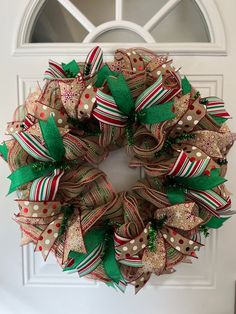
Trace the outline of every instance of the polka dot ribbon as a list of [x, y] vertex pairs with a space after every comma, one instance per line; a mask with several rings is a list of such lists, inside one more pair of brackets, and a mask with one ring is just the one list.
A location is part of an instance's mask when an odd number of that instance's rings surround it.
[[[47, 259], [48, 255], [53, 248], [55, 249], [55, 244], [58, 243], [58, 238], [60, 234], [60, 229], [62, 225], [63, 221], [63, 208], [60, 202], [52, 201], [54, 202], [43, 202], [29, 201], [23, 200], [25, 201], [18, 200], [18, 203], [20, 211], [16, 218], [16, 222], [23, 226], [23, 230], [27, 233], [28, 226], [39, 226], [41, 232], [39, 236], [36, 236], [37, 240], [35, 250], [41, 252], [45, 260]], [[80, 220], [79, 216], [75, 217], [72, 216], [68, 222], [66, 233], [63, 236], [65, 243], [63, 255], [63, 259], [64, 263], [68, 258], [68, 255], [71, 250], [85, 252], [85, 248], [83, 242], [83, 238], [81, 228]]]
[[[150, 278], [151, 271], [159, 275], [163, 272], [166, 267], [167, 254], [165, 247], [165, 243], [169, 244], [180, 255], [184, 258], [186, 255], [195, 257], [195, 251], [199, 249], [202, 245], [188, 237], [188, 232], [192, 230], [202, 223], [202, 219], [193, 214], [196, 209], [194, 203], [189, 202], [168, 207], [160, 208], [154, 213], [154, 219], [157, 220], [165, 216], [166, 218], [164, 225], [159, 229], [155, 230], [156, 233], [154, 238], [155, 246], [154, 252], [149, 249], [151, 224], [150, 222], [137, 237], [127, 241], [119, 235], [119, 228], [115, 235], [117, 259], [125, 264], [131, 262], [136, 256], [141, 254], [142, 258], [142, 273], [135, 281], [131, 282], [136, 287], [136, 293], [144, 286], [147, 281], [148, 273]], [[180, 232], [182, 231], [186, 232], [184, 237]]]

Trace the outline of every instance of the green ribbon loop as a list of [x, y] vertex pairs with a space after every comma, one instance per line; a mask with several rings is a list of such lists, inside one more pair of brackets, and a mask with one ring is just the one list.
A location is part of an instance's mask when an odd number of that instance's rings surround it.
[[80, 69], [76, 61], [74, 60], [72, 60], [72, 61], [66, 64], [64, 63], [62, 63], [62, 67], [66, 74], [66, 77], [69, 78], [73, 78], [77, 76], [77, 75], [80, 71]]
[[176, 115], [172, 112], [172, 108], [174, 103], [174, 101], [170, 101], [161, 105], [154, 105], [148, 108], [144, 109], [137, 113], [138, 122], [139, 121], [144, 124], [152, 124], [159, 123], [164, 121], [169, 120], [175, 117]]
[[205, 175], [201, 175], [201, 176], [189, 178], [179, 177], [174, 177], [170, 179], [173, 180], [174, 185], [167, 188], [167, 196], [169, 200], [172, 205], [179, 203], [181, 203], [185, 201], [185, 190], [188, 189], [193, 189], [202, 191], [209, 190], [210, 190], [217, 186], [222, 184], [227, 181], [226, 179], [221, 177], [219, 169], [215, 169], [211, 170], [210, 176]]
[[8, 195], [13, 192], [15, 191], [21, 186], [36, 179], [44, 176], [50, 173], [55, 169], [55, 165], [52, 165], [40, 170], [35, 171], [35, 167], [33, 166], [41, 165], [41, 162], [36, 162], [21, 167], [16, 170], [9, 175], [8, 177], [11, 181], [10, 187], [9, 190]]
[[119, 74], [120, 73], [110, 70], [109, 66], [106, 63], [99, 71], [97, 74], [96, 83], [95, 81], [95, 86], [98, 88], [102, 87], [109, 76], [118, 76]]
[[227, 121], [229, 119], [222, 117], [209, 114], [210, 117], [219, 125], [221, 125]]
[[0, 147], [0, 153], [3, 157], [3, 158], [6, 162], [8, 159], [8, 149], [5, 143], [5, 142], [1, 144]]
[[135, 108], [135, 104], [132, 97], [129, 87], [123, 75], [121, 73], [117, 76], [108, 76], [107, 80], [108, 86], [113, 96], [118, 107], [121, 112], [128, 116]]
[[184, 189], [181, 187], [175, 186], [177, 187], [170, 186], [167, 190], [167, 195], [169, 202], [170, 200], [171, 205], [174, 205], [180, 203], [184, 203], [185, 201], [185, 196]]
[[209, 228], [217, 229], [221, 227], [225, 221], [229, 219], [231, 217], [222, 217], [218, 218], [214, 216], [204, 225], [207, 226]]
[[61, 167], [61, 163], [65, 153], [63, 142], [60, 134], [53, 117], [51, 115], [47, 121], [39, 121], [39, 123], [44, 141], [48, 149], [50, 155], [56, 162], [47, 162], [43, 163], [38, 161], [21, 167], [16, 170], [8, 177], [11, 181], [10, 188], [8, 194], [9, 194], [17, 190], [18, 187], [50, 173], [54, 170]]
[[94, 249], [101, 243], [103, 243], [105, 236], [105, 229], [97, 228], [95, 228], [90, 230], [85, 234], [84, 238], [84, 242], [87, 252], [88, 253], [81, 253], [73, 251], [70, 251], [69, 256], [69, 258], [74, 259], [74, 262], [72, 266], [65, 267], [62, 271], [71, 271], [77, 268], [78, 265], [85, 260]]
[[184, 78], [182, 80], [182, 94], [185, 95], [191, 92], [192, 88], [190, 83], [186, 77], [185, 75]]
[[52, 115], [51, 115], [47, 121], [41, 120], [39, 120], [39, 123], [43, 138], [47, 147], [51, 157], [56, 161], [61, 161], [65, 154], [65, 151], [61, 135], [60, 134], [57, 126]]
[[100, 88], [104, 83], [106, 81], [113, 97], [119, 109], [123, 114], [127, 116], [131, 125], [135, 122], [135, 116], [140, 123], [146, 124], [150, 124], [159, 123], [174, 118], [176, 115], [172, 112], [172, 108], [174, 103], [173, 101], [168, 102], [161, 105], [152, 105], [151, 107], [143, 109], [139, 112], [135, 113], [135, 103], [134, 101], [128, 85], [122, 73], [111, 71], [107, 65], [104, 65], [98, 73], [95, 85]]
[[80, 253], [72, 251], [69, 254], [69, 258], [75, 259], [73, 265], [68, 267], [64, 268], [64, 271], [71, 271], [77, 268], [83, 261], [87, 259], [90, 254], [97, 246], [106, 242], [102, 258], [102, 262], [104, 270], [107, 275], [113, 282], [118, 283], [123, 278], [121, 273], [120, 268], [115, 258], [115, 254], [114, 241], [111, 235], [111, 227], [107, 225], [107, 228], [95, 228], [87, 232], [84, 237], [84, 241], [87, 253]]
[[210, 176], [204, 175], [199, 176], [190, 178], [178, 177], [175, 178], [175, 182], [180, 185], [181, 185], [186, 188], [194, 189], [199, 190], [209, 190], [227, 181], [226, 179], [220, 176], [219, 169], [214, 169], [212, 170], [211, 171]]
[[120, 268], [115, 258], [115, 254], [114, 241], [112, 237], [107, 240], [107, 245], [103, 259], [103, 265], [105, 272], [107, 275], [113, 282], [118, 283], [119, 283], [119, 281], [123, 279], [120, 269]]

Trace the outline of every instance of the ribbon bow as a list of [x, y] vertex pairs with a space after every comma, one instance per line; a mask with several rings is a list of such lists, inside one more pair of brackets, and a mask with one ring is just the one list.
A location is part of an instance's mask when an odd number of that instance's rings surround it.
[[[103, 123], [118, 127], [124, 127], [135, 122], [137, 119], [140, 123], [149, 124], [159, 123], [174, 118], [175, 115], [172, 111], [173, 101], [170, 101], [180, 90], [173, 95], [172, 91], [164, 89], [162, 82], [162, 77], [161, 75], [155, 83], [144, 91], [134, 102], [127, 84], [122, 74], [115, 74], [105, 65], [107, 71], [103, 71], [103, 67], [100, 71], [105, 72], [104, 76], [107, 81], [108, 86], [112, 94], [112, 97], [99, 89], [96, 95], [96, 101], [97, 105], [93, 111], [93, 116]], [[98, 74], [98, 81], [105, 81], [101, 79]]]
[[[8, 177], [11, 181], [9, 193], [11, 193], [21, 186], [31, 181], [36, 180], [32, 185], [32, 189], [37, 190], [38, 196], [43, 192], [45, 183], [47, 183], [47, 187], [53, 189], [53, 195], [55, 195], [60, 178], [63, 174], [66, 167], [62, 161], [65, 154], [65, 151], [61, 136], [52, 116], [46, 121], [39, 121], [40, 128], [45, 145], [44, 146], [37, 137], [29, 133], [25, 132], [14, 133], [13, 136], [19, 143], [27, 153], [39, 161], [28, 164], [17, 169]], [[53, 172], [53, 176], [45, 177], [45, 176]], [[37, 200], [41, 200], [39, 196]], [[50, 199], [43, 199], [45, 200], [51, 200]], [[57, 145], [54, 145], [56, 141]]]
[[111, 286], [116, 287], [123, 291], [124, 287], [126, 283], [120, 271], [120, 267], [115, 258], [115, 253], [113, 237], [113, 227], [108, 225], [104, 228], [95, 228], [86, 233], [84, 240], [87, 251], [86, 253], [71, 252], [69, 255], [70, 259], [63, 271], [78, 272], [80, 277], [90, 274], [101, 265], [103, 267], [105, 274], [104, 274], [107, 279], [105, 283]]
[[[77, 62], [74, 60], [66, 64], [64, 63], [60, 64], [52, 60], [49, 60], [49, 66], [47, 70], [45, 71], [44, 76], [45, 79], [66, 78], [72, 78], [76, 77], [81, 70]], [[83, 78], [88, 79], [98, 72], [101, 67], [103, 60], [103, 53], [100, 47], [96, 46], [89, 52], [86, 58], [83, 69]]]
[[[61, 182], [61, 187], [63, 184], [63, 193], [60, 189], [60, 196], [66, 203], [62, 203], [54, 200], [46, 201], [44, 197], [41, 201], [27, 199], [23, 200], [18, 200], [20, 211], [16, 218], [17, 221], [21, 226], [24, 235], [28, 235], [36, 244], [36, 250], [42, 251], [43, 256], [45, 260], [52, 249], [62, 265], [66, 262], [70, 251], [87, 253], [84, 246], [83, 235], [87, 233], [94, 224], [104, 215], [106, 211], [113, 210], [115, 200], [114, 193], [106, 179], [104, 173], [95, 168], [87, 166], [77, 166], [67, 172], [63, 178], [63, 182]], [[116, 213], [119, 211], [118, 203]]]
[[16, 217], [16, 222], [20, 224], [22, 232], [31, 236], [31, 238], [35, 239], [36, 245], [35, 250], [41, 252], [45, 261], [52, 249], [56, 252], [58, 250], [60, 251], [62, 247], [58, 239], [63, 236], [64, 242], [64, 246], [61, 255], [62, 264], [68, 259], [68, 255], [71, 250], [82, 252], [86, 252], [83, 241], [80, 219], [80, 215], [75, 215], [76, 212], [73, 207], [65, 205], [64, 206], [59, 202], [55, 201], [49, 202], [42, 202], [23, 200], [18, 200], [20, 212]]
[[209, 168], [211, 162], [209, 157], [205, 159], [193, 160], [182, 150], [168, 174], [169, 179], [168, 183], [167, 194], [169, 200], [171, 204], [181, 203], [184, 202], [186, 197], [194, 201], [196, 201], [205, 209], [215, 216], [219, 218], [219, 213], [229, 208], [231, 203], [230, 198], [226, 198], [221, 197], [221, 193], [217, 193], [216, 188], [225, 182], [227, 180], [220, 176], [220, 170], [213, 165], [213, 167]]
[[117, 231], [115, 235], [117, 258], [121, 263], [130, 265], [137, 255], [140, 257], [142, 264], [141, 270], [137, 272], [136, 277], [131, 283], [135, 285], [136, 293], [143, 287], [150, 277], [153, 271], [157, 275], [159, 275], [170, 268], [181, 260], [188, 256], [196, 257], [195, 252], [203, 245], [192, 239], [191, 230], [192, 230], [202, 223], [202, 219], [196, 216], [197, 209], [196, 204], [189, 202], [159, 209], [158, 208], [154, 214], [152, 222], [148, 223], [141, 233], [136, 237], [130, 240], [125, 238], [120, 237]]

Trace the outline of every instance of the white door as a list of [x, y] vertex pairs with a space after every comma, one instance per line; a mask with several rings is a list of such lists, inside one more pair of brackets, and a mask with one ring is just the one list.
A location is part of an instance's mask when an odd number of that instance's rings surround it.
[[[6, 122], [11, 120], [12, 113], [16, 105], [22, 103], [28, 92], [38, 79], [40, 82], [49, 57], [59, 61], [68, 61], [73, 58], [83, 60], [95, 41], [100, 43], [108, 59], [115, 47], [142, 46], [161, 52], [170, 52], [177, 66], [182, 66], [182, 72], [188, 75], [192, 82], [203, 94], [224, 97], [229, 112], [236, 117], [235, 96], [236, 45], [235, 26], [236, 0], [152, 0], [141, 1], [135, 0], [70, 0], [20, 0], [1, 0], [0, 5], [0, 36], [1, 42], [0, 57], [0, 132], [2, 141]], [[194, 261], [193, 265], [185, 264], [178, 266], [176, 274], [152, 278], [151, 283], [135, 296], [132, 289], [128, 288], [124, 295], [102, 285], [93, 283], [73, 275], [63, 274], [52, 257], [44, 264], [40, 255], [34, 254], [32, 246], [19, 248], [20, 233], [17, 226], [11, 218], [16, 210], [14, 195], [6, 198], [9, 182], [6, 178], [9, 173], [7, 166], [1, 163], [0, 194], [0, 314], [62, 314], [66, 313], [99, 314], [137, 313], [184, 314], [234, 314], [236, 269], [235, 231], [236, 217], [232, 218], [218, 234], [213, 233], [200, 253], [199, 260]], [[102, 166], [117, 189], [128, 188], [140, 174], [127, 168], [127, 160], [123, 152], [116, 152]], [[236, 180], [235, 163], [236, 152], [235, 147], [230, 154], [229, 163], [230, 167], [228, 188], [233, 192]], [[118, 173], [113, 171], [114, 159], [118, 164]], [[233, 195], [233, 208], [236, 204], [236, 199]], [[231, 124], [232, 129], [236, 131], [235, 126]]]

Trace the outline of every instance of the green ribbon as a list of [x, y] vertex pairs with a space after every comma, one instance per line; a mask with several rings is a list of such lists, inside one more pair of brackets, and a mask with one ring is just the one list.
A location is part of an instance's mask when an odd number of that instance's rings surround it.
[[167, 190], [167, 195], [168, 199], [172, 205], [185, 202], [185, 196], [184, 189], [182, 187], [176, 186], [177, 187], [170, 186]]
[[219, 125], [221, 125], [227, 121], [229, 119], [222, 117], [209, 114], [212, 119]]
[[41, 162], [36, 162], [21, 167], [16, 170], [9, 175], [8, 177], [11, 181], [10, 187], [8, 193], [8, 195], [15, 191], [21, 186], [36, 179], [44, 176], [53, 171], [56, 167], [53, 165], [43, 169], [39, 170], [36, 171], [34, 167], [33, 166], [41, 165]]
[[65, 154], [65, 150], [62, 139], [57, 126], [52, 115], [51, 115], [47, 121], [43, 120], [39, 120], [39, 123], [42, 135], [49, 152], [50, 156], [56, 161], [61, 161]]
[[123, 278], [121, 274], [120, 268], [115, 258], [115, 254], [114, 241], [112, 237], [110, 237], [107, 241], [107, 245], [104, 256], [103, 257], [103, 266], [106, 274], [113, 282], [118, 283]]
[[128, 116], [128, 120], [130, 120], [132, 124], [135, 120], [133, 116], [135, 115], [138, 121], [145, 124], [150, 124], [159, 123], [173, 118], [176, 116], [172, 111], [172, 107], [174, 103], [173, 101], [168, 102], [161, 105], [152, 105], [151, 107], [143, 109], [138, 112], [135, 112], [135, 103], [133, 100], [130, 90], [126, 81], [122, 73], [117, 76], [109, 76], [107, 79], [108, 85], [118, 107], [121, 112]]
[[50, 155], [55, 161], [51, 161], [43, 163], [38, 161], [21, 167], [16, 170], [8, 177], [11, 181], [10, 188], [8, 194], [9, 194], [17, 190], [18, 187], [36, 179], [44, 176], [50, 173], [54, 170], [58, 168], [67, 168], [63, 167], [62, 160], [65, 154], [65, 151], [62, 139], [53, 117], [51, 115], [47, 121], [39, 121], [40, 127], [44, 141], [48, 149]]
[[179, 177], [174, 177], [172, 178], [174, 183], [174, 185], [167, 188], [167, 196], [171, 204], [175, 204], [184, 202], [185, 200], [185, 190], [188, 189], [203, 190], [208, 190], [212, 189], [217, 186], [222, 184], [227, 181], [226, 179], [220, 176], [220, 172], [218, 168], [211, 170], [210, 176], [204, 175], [203, 175], [196, 177], [189, 178]]
[[226, 179], [220, 176], [220, 170], [218, 168], [211, 170], [210, 175], [211, 176], [206, 175], [202, 175], [197, 177], [188, 178], [180, 177], [176, 177], [175, 180], [176, 183], [182, 185], [187, 188], [199, 190], [208, 190], [213, 188], [227, 181]]
[[108, 86], [117, 105], [120, 111], [124, 113], [125, 115], [129, 116], [131, 112], [135, 110], [135, 104], [132, 97], [130, 90], [126, 81], [123, 75], [121, 73], [117, 76], [109, 76], [107, 79]]
[[143, 109], [139, 112], [137, 113], [137, 117], [138, 121], [144, 124], [153, 124], [158, 123], [169, 120], [175, 117], [176, 115], [172, 112], [172, 108], [174, 103], [174, 101], [172, 101], [156, 106], [154, 105], [148, 108]]
[[225, 221], [229, 219], [231, 217], [221, 217], [219, 218], [214, 216], [204, 225], [210, 228], [217, 229], [221, 227]]
[[80, 71], [80, 69], [76, 61], [74, 60], [72, 60], [72, 61], [66, 64], [64, 63], [62, 63], [62, 67], [66, 74], [66, 77], [69, 78], [73, 78], [77, 76], [77, 75]]
[[144, 124], [150, 124], [159, 123], [174, 118], [176, 115], [172, 111], [173, 101], [160, 105], [156, 106], [154, 105], [148, 108], [142, 109], [141, 111], [134, 114], [135, 108], [135, 102], [134, 102], [128, 85], [122, 73], [111, 71], [108, 65], [104, 65], [98, 73], [97, 78], [95, 85], [97, 87], [101, 87], [104, 83], [106, 81], [114, 99], [120, 111], [126, 115], [132, 124], [135, 120], [134, 115], [136, 115], [138, 121]]
[[0, 153], [3, 157], [3, 158], [6, 162], [8, 159], [8, 149], [5, 143], [5, 142], [1, 144], [0, 147]]
[[182, 87], [182, 94], [185, 95], [191, 92], [192, 89], [191, 85], [186, 76], [185, 75], [181, 82], [182, 84], [181, 83]]
[[110, 70], [109, 66], [106, 63], [99, 71], [97, 74], [96, 83], [95, 81], [95, 86], [98, 88], [102, 87], [109, 76], [118, 76], [119, 74], [119, 72], [117, 72]]
[[76, 269], [79, 264], [84, 261], [93, 250], [99, 245], [105, 242], [104, 250], [103, 254], [102, 259], [104, 270], [107, 275], [113, 282], [117, 283], [123, 278], [121, 273], [120, 268], [115, 258], [115, 254], [114, 241], [110, 233], [111, 231], [110, 227], [105, 228], [95, 228], [87, 232], [84, 237], [84, 241], [87, 253], [80, 253], [72, 251], [69, 254], [69, 258], [75, 259], [73, 265], [68, 267], [64, 268], [64, 271], [70, 271]]

